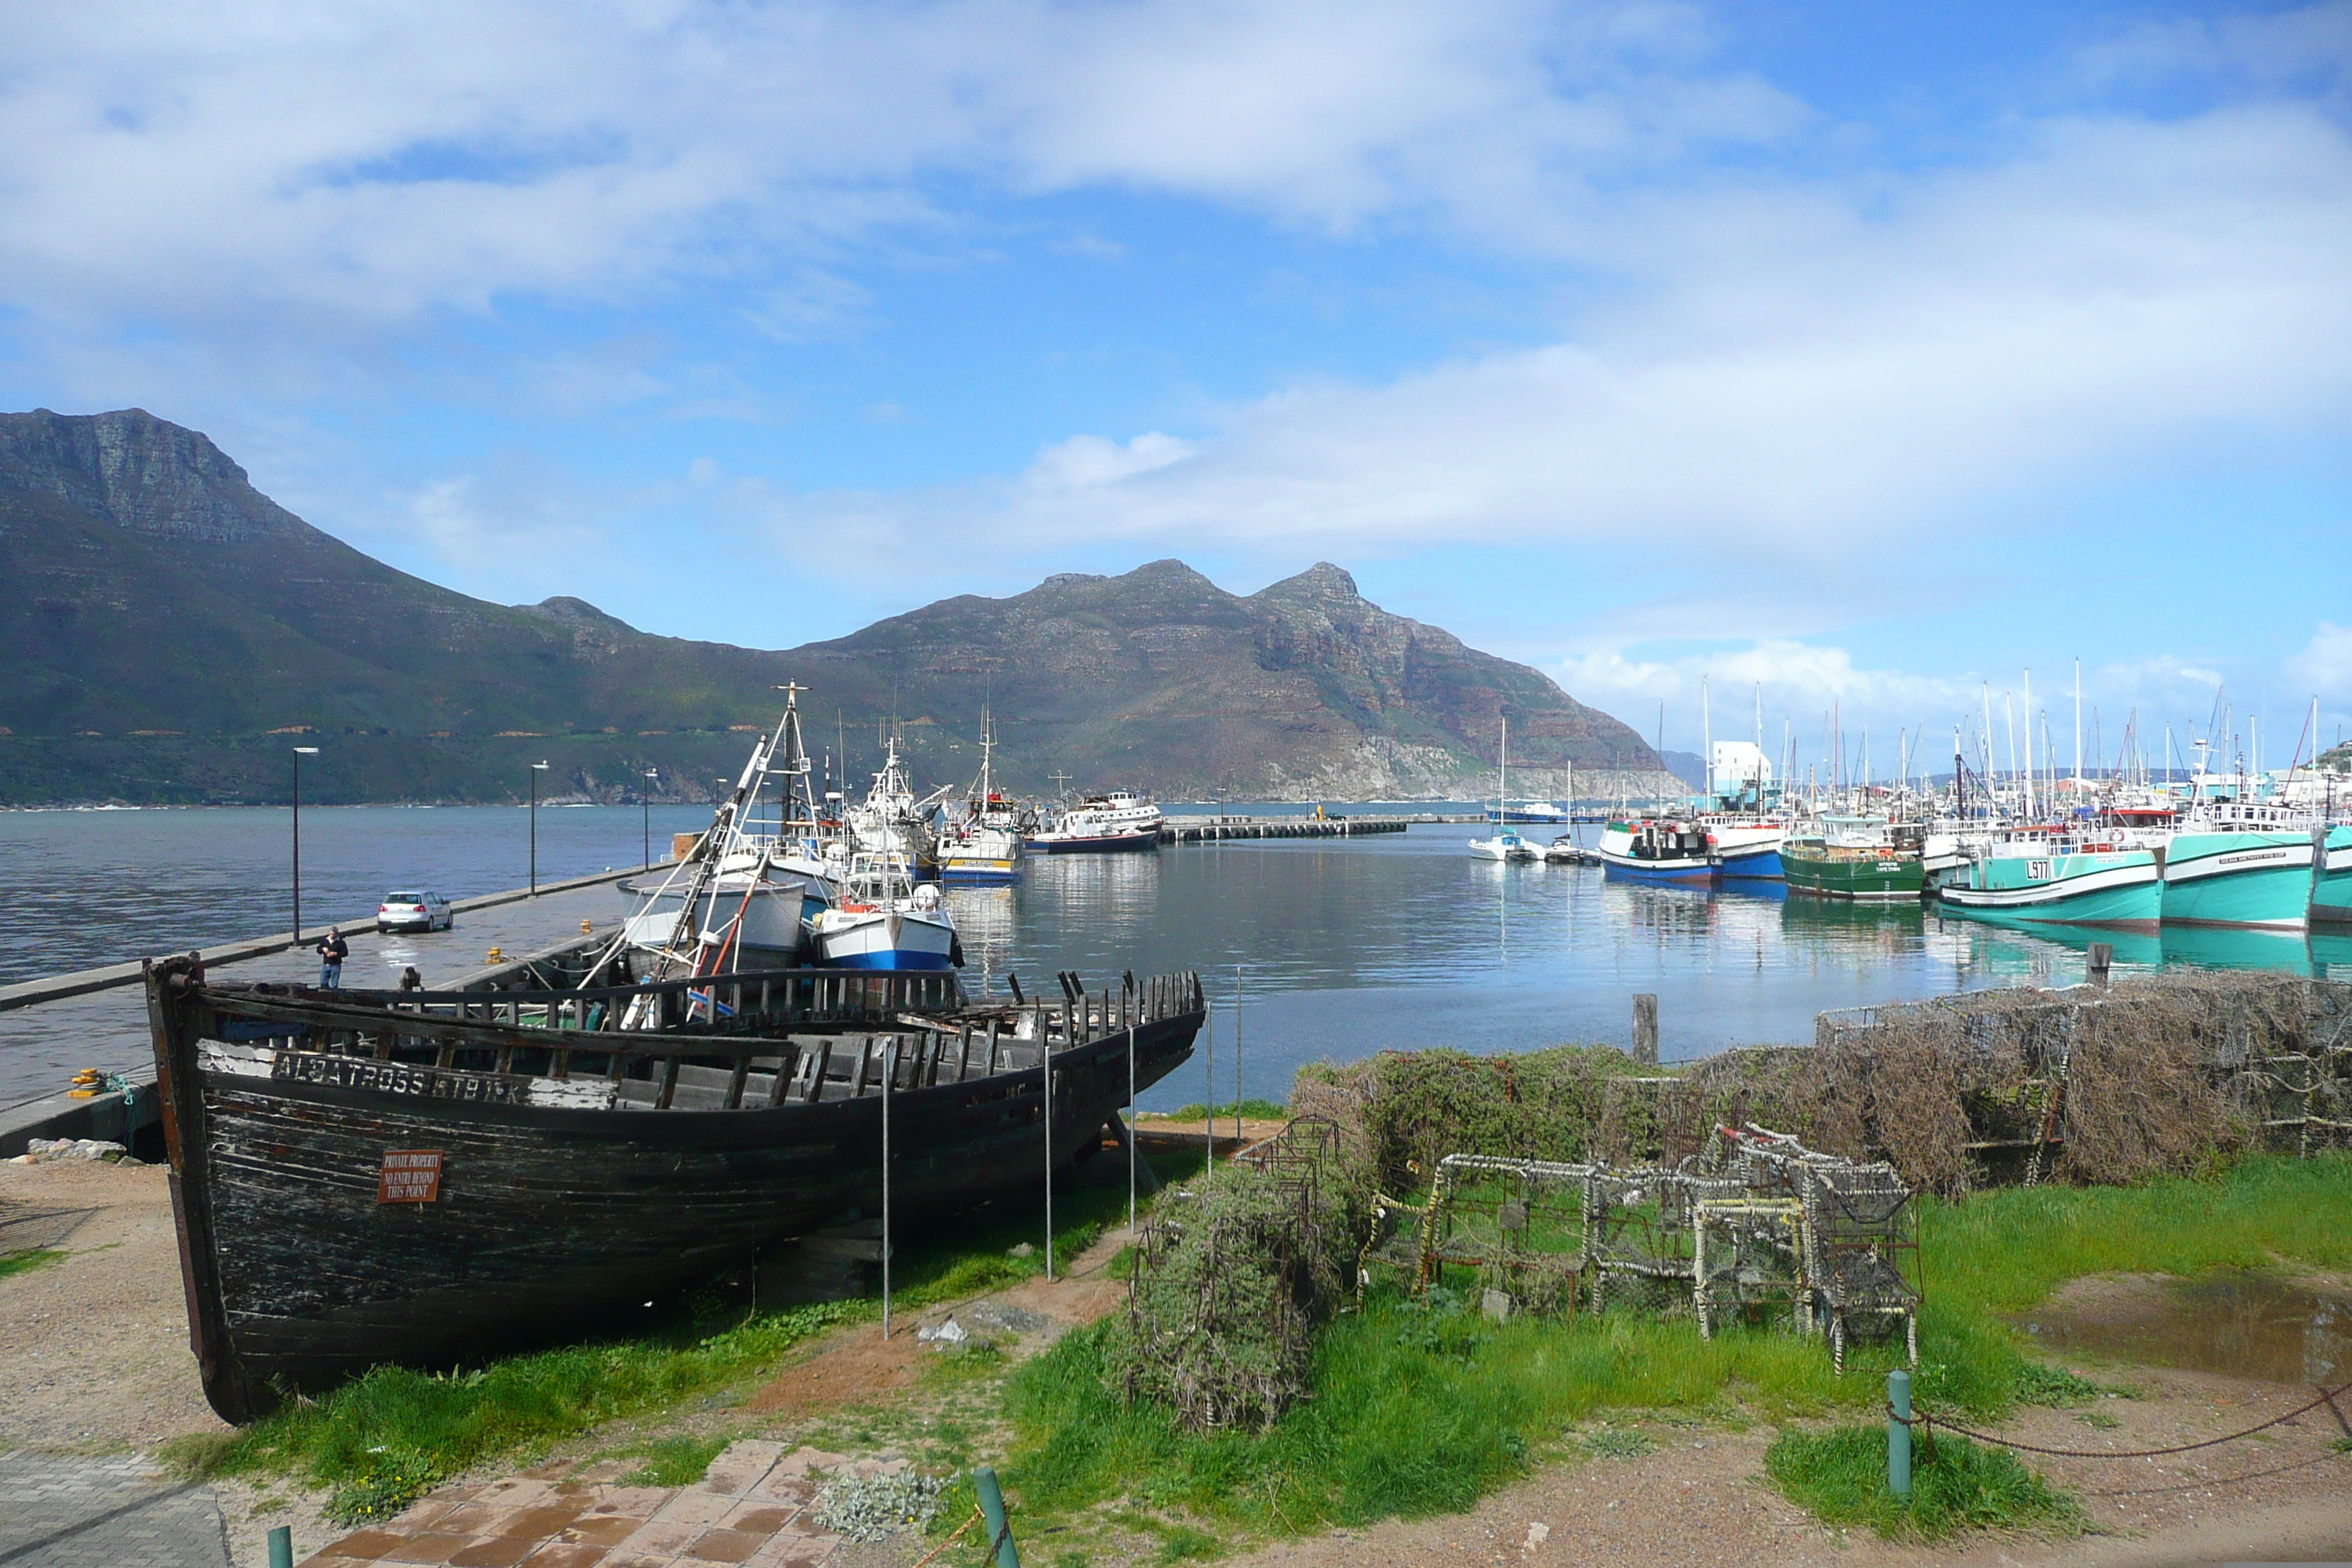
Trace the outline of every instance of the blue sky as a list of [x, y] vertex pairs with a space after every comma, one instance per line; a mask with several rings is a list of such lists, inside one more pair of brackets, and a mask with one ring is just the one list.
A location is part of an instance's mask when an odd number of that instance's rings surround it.
[[1727, 710], [1812, 729], [1833, 701], [1889, 755], [1897, 727], [1937, 734], [2032, 673], [2039, 706], [2083, 663], [2104, 722], [2201, 728], [2221, 682], [2281, 763], [2315, 695], [2331, 740], [2352, 703], [2352, 6], [1387, 4], [695, 4], [661, 0], [284, 6], [119, 2], [13, 16], [0, 54], [0, 405], [79, 412], [136, 405], [211, 433], [278, 500], [357, 546], [426, 577], [509, 603], [575, 593], [647, 629], [775, 647], [833, 635], [933, 598], [1179, 555], [1240, 592], [1330, 558], [1381, 603], [1551, 672], [1576, 696], [1692, 746], [1703, 675]]

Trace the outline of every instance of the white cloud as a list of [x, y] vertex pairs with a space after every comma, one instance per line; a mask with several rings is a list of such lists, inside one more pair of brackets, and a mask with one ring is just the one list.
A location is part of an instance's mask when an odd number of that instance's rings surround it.
[[522, 294], [587, 300], [644, 290], [682, 272], [740, 276], [766, 296], [754, 318], [787, 338], [835, 329], [866, 302], [825, 261], [858, 237], [941, 221], [921, 187], [940, 173], [1037, 192], [1109, 183], [1184, 192], [1337, 230], [1395, 211], [1426, 211], [1487, 234], [1524, 237], [1537, 199], [1553, 227], [1582, 177], [1668, 162], [1693, 148], [1778, 138], [1804, 119], [1785, 94], [1715, 63], [1695, 11], [1643, 0], [1557, 7], [1525, 0], [1320, 0], [1275, 6], [1165, 0], [1066, 5], [1044, 0], [792, 0], [761, 7], [666, 0], [360, 0], [320, 12], [252, 3], [114, 2], [26, 10], [12, 19], [0, 102], [0, 262], [7, 302], [61, 326], [133, 321], [348, 334]]
[[2125, 120], [2052, 123], [2015, 162], [1924, 177], [1898, 193], [1861, 183], [1638, 203], [1619, 250], [1651, 280], [1634, 302], [1592, 316], [1577, 340], [1461, 359], [1382, 384], [1312, 384], [1216, 411], [1189, 446], [1166, 436], [1071, 437], [1014, 481], [806, 501], [864, 524], [888, 514], [913, 529], [982, 509], [1001, 520], [996, 536], [1045, 551], [1077, 541], [1201, 542], [1339, 552], [1466, 542], [1649, 541], [1747, 582], [1759, 572], [1809, 573], [1834, 553], [1867, 547], [1901, 567], [1906, 538], [1997, 535], [2015, 491], [2126, 473], [2253, 428], [2345, 435], [2352, 402], [2352, 291], [2343, 287], [2343, 258], [2352, 254], [2352, 144], [2339, 125], [2306, 107], [2226, 109], [2170, 123]]
[[2286, 661], [2287, 672], [2294, 679], [2323, 697], [2352, 697], [2352, 628], [2322, 621], [2305, 647]]

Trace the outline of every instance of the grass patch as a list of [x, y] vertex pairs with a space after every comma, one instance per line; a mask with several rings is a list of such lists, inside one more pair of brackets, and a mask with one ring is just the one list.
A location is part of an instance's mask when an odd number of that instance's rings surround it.
[[2005, 1450], [1980, 1446], [1948, 1434], [1916, 1447], [1910, 1498], [1897, 1499], [1886, 1487], [1886, 1440], [1884, 1427], [1864, 1426], [1816, 1433], [1784, 1431], [1766, 1453], [1766, 1472], [1788, 1499], [1832, 1525], [1867, 1526], [1884, 1540], [1936, 1541], [1972, 1529], [2045, 1530], [2070, 1532], [2081, 1529], [2082, 1511], [2070, 1497], [2053, 1488]]
[[645, 1457], [646, 1463], [620, 1479], [623, 1485], [684, 1489], [700, 1480], [716, 1457], [725, 1448], [730, 1439], [724, 1436], [703, 1437], [679, 1436], [658, 1439], [625, 1452], [616, 1457]]
[[[1252, 1120], [1280, 1121], [1288, 1117], [1287, 1110], [1282, 1102], [1255, 1098], [1246, 1098], [1236, 1102], [1220, 1103], [1213, 1107], [1213, 1115], [1220, 1120], [1232, 1120], [1237, 1117]], [[1150, 1119], [1157, 1122], [1203, 1123], [1213, 1112], [1200, 1102], [1192, 1102], [1165, 1113], [1152, 1113]]]
[[37, 1248], [16, 1253], [0, 1258], [0, 1279], [5, 1279], [63, 1262], [68, 1255], [62, 1248]]
[[678, 1342], [650, 1340], [568, 1347], [506, 1360], [472, 1372], [442, 1375], [383, 1365], [318, 1401], [292, 1404], [216, 1444], [181, 1446], [171, 1455], [184, 1470], [203, 1474], [285, 1473], [333, 1489], [328, 1510], [340, 1522], [352, 1525], [388, 1517], [440, 1481], [486, 1458], [545, 1446], [600, 1424], [709, 1390], [772, 1364], [785, 1351], [820, 1330], [870, 1310], [866, 1303], [831, 1303], [758, 1317], [704, 1339]]
[[[1821, 1344], [1769, 1329], [1736, 1329], [1702, 1342], [1687, 1320], [1515, 1317], [1497, 1325], [1466, 1310], [1468, 1296], [1444, 1292], [1439, 1311], [1377, 1291], [1363, 1312], [1341, 1318], [1320, 1332], [1309, 1397], [1262, 1436], [1185, 1433], [1159, 1406], [1130, 1406], [1105, 1383], [1104, 1328], [1076, 1332], [1011, 1375], [1004, 1397], [1017, 1439], [1003, 1470], [1030, 1515], [1053, 1519], [1118, 1500], [1149, 1511], [1175, 1510], [1234, 1540], [1464, 1510], [1545, 1457], [1584, 1446], [1571, 1428], [1604, 1412], [1658, 1412], [1652, 1419], [1717, 1419], [1740, 1407], [1772, 1418], [1876, 1412], [1896, 1347], [1856, 1347], [1839, 1379]], [[2327, 1268], [2352, 1264], [2352, 1163], [2337, 1157], [2303, 1163], [2263, 1157], [2209, 1181], [2166, 1181], [2130, 1190], [2050, 1188], [1986, 1192], [1959, 1204], [1922, 1202], [1922, 1237], [1927, 1278], [1915, 1394], [1924, 1408], [1992, 1420], [2021, 1404], [2084, 1405], [2110, 1391], [2023, 1355], [2003, 1316], [2032, 1305], [2064, 1279], [2098, 1271], [2197, 1272], [2293, 1260]], [[1982, 1522], [2071, 1529], [2074, 1506], [2006, 1458], [1938, 1436], [1938, 1471], [1890, 1528], [1918, 1535]], [[1805, 1450], [1796, 1483], [1835, 1491], [1826, 1451]], [[1871, 1426], [1875, 1468], [1884, 1477], [1884, 1430]]]

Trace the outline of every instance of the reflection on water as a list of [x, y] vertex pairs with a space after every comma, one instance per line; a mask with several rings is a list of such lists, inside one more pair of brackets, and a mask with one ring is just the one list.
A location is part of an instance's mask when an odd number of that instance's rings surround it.
[[[1662, 1053], [1680, 1060], [1737, 1044], [1811, 1040], [1816, 1012], [1995, 985], [2079, 983], [2094, 932], [2014, 931], [1919, 910], [1790, 898], [1771, 883], [1696, 889], [1612, 881], [1593, 868], [1498, 864], [1468, 857], [1469, 826], [1421, 826], [1407, 834], [1340, 840], [1239, 840], [1138, 855], [1038, 857], [1019, 887], [949, 889], [974, 987], [1003, 995], [1008, 973], [1050, 995], [1055, 971], [1074, 970], [1097, 987], [1118, 976], [1199, 967], [1217, 1005], [1221, 1100], [1232, 1098], [1231, 1003], [1240, 965], [1248, 1000], [1240, 1069], [1246, 1095], [1279, 1097], [1301, 1062], [1443, 1044], [1481, 1052], [1577, 1041], [1628, 1042], [1633, 994], [1659, 994]], [[21, 978], [283, 928], [287, 813], [220, 811], [0, 814], [0, 888], [17, 941], [0, 952], [0, 979]], [[457, 809], [341, 808], [304, 814], [305, 910], [335, 918], [368, 910], [386, 887], [419, 881], [454, 896], [515, 886], [528, 868], [528, 814], [491, 807]], [[2159, 937], [2114, 937], [2119, 966], [2242, 963], [2352, 978], [2352, 933], [2305, 939], [2230, 931], [2168, 931]], [[632, 859], [645, 825], [626, 807], [541, 812], [539, 824], [541, 874], [549, 879]], [[652, 838], [709, 821], [701, 807], [654, 812]], [[1202, 1098], [1196, 1079], [1154, 1091], [1153, 1107]]]
[[2277, 1382], [2326, 1386], [2352, 1375], [2352, 1299], [2342, 1292], [2303, 1286], [2265, 1274], [2245, 1272], [2197, 1280], [2130, 1279], [2111, 1282], [2063, 1306], [2046, 1307], [2020, 1317], [2020, 1326], [2046, 1346], [2118, 1362], [2184, 1368]]
[[[1796, 898], [1769, 884], [1712, 891], [1608, 880], [1597, 868], [1474, 861], [1465, 851], [1468, 827], [1419, 826], [1408, 835], [1351, 840], [1237, 841], [1139, 856], [1034, 859], [1020, 888], [951, 891], [973, 979], [1002, 994], [1008, 971], [1033, 994], [1066, 968], [1098, 987], [1121, 973], [1200, 967], [1217, 1007], [1220, 1099], [1232, 1099], [1231, 1006], [1239, 965], [1247, 999], [1241, 1080], [1247, 1095], [1282, 1096], [1301, 1062], [1440, 1044], [1485, 1052], [1581, 1040], [1627, 1042], [1633, 994], [1659, 994], [1663, 1054], [1684, 1059], [1735, 1044], [1810, 1040], [1817, 1011], [1995, 985], [2079, 984], [2090, 936], [2066, 941], [1925, 913], [1917, 905], [1873, 906]], [[2275, 958], [2267, 942], [2232, 948], [2226, 931], [2117, 948], [2119, 967]], [[1147, 1104], [1202, 1100], [1197, 1062], [1181, 1085], [1158, 1090]]]

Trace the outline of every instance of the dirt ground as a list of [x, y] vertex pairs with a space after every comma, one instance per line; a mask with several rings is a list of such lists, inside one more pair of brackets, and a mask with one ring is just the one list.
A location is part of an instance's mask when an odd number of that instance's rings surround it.
[[[1660, 1448], [1638, 1458], [1596, 1458], [1550, 1465], [1465, 1515], [1321, 1535], [1266, 1548], [1240, 1561], [1253, 1565], [1557, 1564], [1839, 1563], [1847, 1568], [2082, 1563], [2118, 1568], [2245, 1560], [2352, 1559], [2352, 1457], [2330, 1452], [2337, 1427], [2324, 1407], [2263, 1437], [2157, 1460], [2036, 1459], [2032, 1462], [2082, 1500], [2094, 1533], [2068, 1542], [1986, 1536], [1957, 1547], [1902, 1548], [1821, 1528], [1781, 1500], [1759, 1479], [1769, 1428], [1733, 1431], [1650, 1426]], [[0, 1280], [0, 1448], [89, 1451], [147, 1449], [173, 1435], [226, 1430], [205, 1404], [189, 1352], [165, 1175], [154, 1166], [0, 1163], [0, 1200], [88, 1213], [62, 1244], [65, 1261]], [[2243, 1427], [2311, 1397], [2305, 1388], [2150, 1369], [2103, 1369], [2100, 1380], [2129, 1385], [2140, 1397], [2101, 1400], [2095, 1412], [2116, 1425], [2092, 1426], [2074, 1411], [2025, 1410], [2003, 1433], [2047, 1447], [2112, 1450], [2164, 1447]], [[919, 1397], [922, 1350], [914, 1331], [953, 1309], [906, 1315], [888, 1346], [871, 1324], [844, 1330], [758, 1392], [745, 1413], [783, 1425], [845, 1407]], [[992, 1297], [1049, 1320], [1013, 1349], [1016, 1355], [1119, 1306], [1124, 1288], [1104, 1269], [1125, 1238], [1114, 1233], [1051, 1284], [1037, 1278]], [[304, 1499], [229, 1500], [243, 1563], [267, 1524], [303, 1509]], [[2087, 1298], [2116, 1287], [2081, 1284]]]
[[60, 1245], [64, 1261], [0, 1279], [0, 1446], [98, 1451], [148, 1447], [178, 1434], [229, 1430], [206, 1405], [191, 1352], [166, 1173], [161, 1166], [74, 1162], [29, 1165], [0, 1161], [0, 1201], [50, 1210], [90, 1210]]

